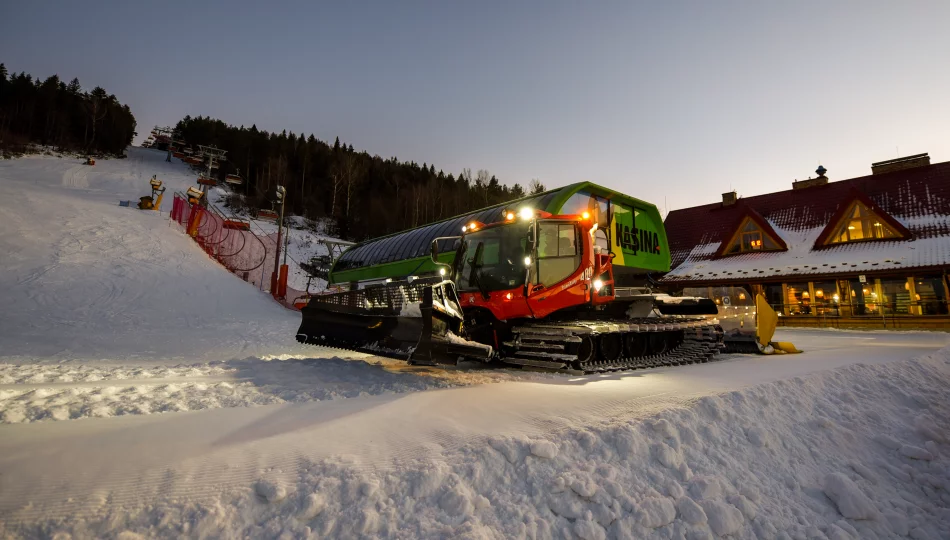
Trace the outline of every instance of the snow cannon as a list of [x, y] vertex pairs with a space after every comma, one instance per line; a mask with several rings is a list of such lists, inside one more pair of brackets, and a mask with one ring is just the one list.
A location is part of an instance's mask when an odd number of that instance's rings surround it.
[[186, 191], [186, 194], [189, 204], [193, 205], [199, 203], [202, 199], [204, 195], [202, 191], [192, 186]]
[[463, 322], [462, 312], [454, 283], [448, 280], [440, 281], [431, 278], [402, 282], [389, 282], [335, 294], [313, 295], [302, 309], [302, 321], [296, 336], [299, 342], [383, 355], [406, 360], [411, 364], [431, 365], [456, 363], [459, 357], [478, 358], [486, 361], [493, 356], [493, 347], [460, 338]]
[[162, 181], [153, 176], [150, 180], [151, 195], [141, 197], [138, 206], [139, 209], [148, 210], [160, 210], [162, 199], [166, 189], [163, 185]]

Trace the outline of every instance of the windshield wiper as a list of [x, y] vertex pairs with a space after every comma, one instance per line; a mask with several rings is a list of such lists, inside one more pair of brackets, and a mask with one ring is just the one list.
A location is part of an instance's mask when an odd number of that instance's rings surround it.
[[472, 269], [470, 275], [469, 281], [475, 283], [481, 293], [484, 300], [488, 300], [490, 296], [487, 290], [482, 283], [478, 271], [480, 265], [479, 260], [482, 254], [484, 246], [484, 242], [479, 242], [476, 248], [472, 261]]

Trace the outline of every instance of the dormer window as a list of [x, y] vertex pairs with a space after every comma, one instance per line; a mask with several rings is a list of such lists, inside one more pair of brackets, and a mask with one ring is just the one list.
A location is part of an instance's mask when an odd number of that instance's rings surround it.
[[883, 239], [901, 239], [902, 235], [897, 232], [884, 220], [860, 201], [854, 201], [846, 213], [844, 219], [827, 244], [835, 244], [860, 241]]
[[786, 249], [784, 245], [749, 216], [746, 216], [727, 245], [726, 249], [720, 255], [728, 255], [751, 252], [774, 251]]

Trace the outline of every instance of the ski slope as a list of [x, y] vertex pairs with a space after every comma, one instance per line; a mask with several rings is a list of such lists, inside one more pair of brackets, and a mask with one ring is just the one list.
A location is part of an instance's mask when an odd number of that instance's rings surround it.
[[164, 153], [131, 147], [127, 160], [104, 160], [89, 168], [74, 159], [40, 156], [0, 162], [0, 316], [0, 537], [106, 537], [683, 538], [740, 537], [835, 538], [950, 538], [950, 358], [948, 334], [785, 330], [778, 335], [807, 351], [797, 356], [730, 356], [711, 364], [583, 377], [467, 368], [440, 370], [299, 345], [293, 340], [299, 316], [224, 270], [157, 213], [119, 207], [116, 202], [146, 194], [148, 179], [155, 173], [173, 190], [188, 187], [194, 178], [181, 163], [164, 163]]

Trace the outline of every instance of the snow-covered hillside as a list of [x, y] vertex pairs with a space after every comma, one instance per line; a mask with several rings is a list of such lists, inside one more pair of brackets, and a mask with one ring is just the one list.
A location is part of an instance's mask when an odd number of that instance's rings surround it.
[[221, 268], [161, 215], [116, 205], [146, 193], [148, 179], [155, 173], [173, 190], [189, 186], [194, 178], [183, 165], [165, 163], [161, 152], [132, 148], [128, 158], [83, 166], [77, 160], [38, 156], [0, 162], [0, 330], [0, 538], [377, 538], [829, 538], [946, 538], [950, 536], [950, 344], [948, 334], [785, 330], [778, 335], [807, 351], [795, 356], [731, 356], [703, 365], [579, 377], [470, 368], [434, 369], [300, 345], [293, 340], [300, 316]]
[[293, 327], [299, 316], [284, 309], [234, 276], [226, 274], [182, 233], [168, 226], [167, 215], [118, 206], [119, 200], [133, 200], [149, 193], [148, 180], [156, 174], [168, 187], [162, 208], [171, 209], [173, 192], [194, 185], [195, 174], [181, 162], [165, 163], [163, 151], [131, 148], [127, 159], [100, 160], [91, 168], [77, 159], [36, 156], [0, 161], [0, 253], [4, 253], [0, 278], [6, 307], [0, 314], [0, 339], [3, 356], [101, 359], [127, 354], [172, 360], [202, 358], [210, 347], [219, 355], [221, 342], [228, 343], [233, 355], [278, 354], [301, 350], [293, 340]]

